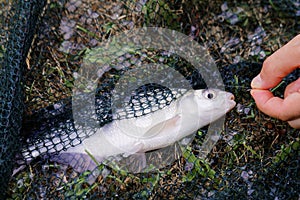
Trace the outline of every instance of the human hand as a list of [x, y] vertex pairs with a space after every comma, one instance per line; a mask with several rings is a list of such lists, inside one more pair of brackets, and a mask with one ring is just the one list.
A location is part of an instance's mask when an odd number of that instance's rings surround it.
[[251, 86], [252, 87], [251, 94], [255, 101], [258, 108], [263, 112], [268, 115], [288, 122], [291, 127], [300, 129], [300, 78], [293, 82], [288, 85], [285, 90], [284, 94], [284, 98], [275, 97], [269, 89], [274, 87], [279, 84], [282, 79], [290, 73], [296, 69], [300, 67], [300, 35], [298, 35], [285, 45], [274, 53], [264, 61], [262, 69], [259, 75], [255, 77], [252, 81]]

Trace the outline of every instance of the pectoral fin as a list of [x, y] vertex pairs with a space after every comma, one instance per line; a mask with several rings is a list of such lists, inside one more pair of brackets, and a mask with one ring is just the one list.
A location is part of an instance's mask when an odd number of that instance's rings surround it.
[[142, 171], [147, 165], [147, 163], [145, 153], [137, 153], [133, 154], [120, 160], [118, 164], [121, 166], [123, 166], [124, 169], [133, 172], [138, 173], [142, 172]]
[[178, 128], [179, 123], [181, 118], [181, 115], [179, 114], [175, 116], [174, 117], [162, 122], [161, 122], [154, 126], [145, 133], [144, 136], [149, 137], [157, 135], [159, 133], [171, 131], [177, 128]]

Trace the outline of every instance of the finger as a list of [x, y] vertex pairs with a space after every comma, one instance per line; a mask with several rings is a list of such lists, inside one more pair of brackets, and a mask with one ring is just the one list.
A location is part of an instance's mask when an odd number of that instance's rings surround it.
[[300, 92], [296, 92], [291, 94], [284, 99], [284, 100], [278, 97], [274, 97], [272, 93], [268, 90], [260, 90], [254, 89], [250, 91], [255, 101], [257, 106], [261, 111], [270, 116], [276, 118], [280, 119], [284, 121], [291, 120], [298, 118], [299, 118], [300, 114]]
[[284, 93], [284, 97], [286, 97], [290, 94], [295, 92], [299, 92], [300, 88], [300, 78], [298, 78], [298, 79], [287, 86]]
[[289, 121], [288, 122], [291, 127], [298, 129], [300, 129], [300, 118], [297, 119]]
[[300, 35], [298, 35], [285, 45], [274, 53], [269, 57], [267, 58], [263, 64], [262, 70], [258, 76], [254, 78], [251, 84], [252, 88], [259, 89], [269, 89], [276, 86], [283, 78], [300, 66], [300, 60], [299, 56], [300, 54]]

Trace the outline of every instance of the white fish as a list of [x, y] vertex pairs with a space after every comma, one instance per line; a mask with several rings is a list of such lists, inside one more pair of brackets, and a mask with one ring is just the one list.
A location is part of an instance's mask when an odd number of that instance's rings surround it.
[[[80, 172], [84, 171], [88, 169], [93, 170], [97, 163], [84, 162], [91, 154], [99, 163], [110, 157], [122, 154], [126, 156], [132, 154], [145, 152], [165, 147], [175, 143], [183, 138], [192, 134], [200, 128], [218, 119], [232, 109], [235, 105], [234, 97], [231, 93], [215, 89], [201, 89], [199, 90], [191, 90], [187, 92], [181, 97], [172, 102], [170, 105], [149, 114], [135, 118], [118, 120], [115, 120], [99, 129], [95, 134], [84, 140], [78, 145], [70, 148], [56, 156], [51, 160], [71, 165], [76, 170]], [[77, 161], [82, 158], [81, 162]]]

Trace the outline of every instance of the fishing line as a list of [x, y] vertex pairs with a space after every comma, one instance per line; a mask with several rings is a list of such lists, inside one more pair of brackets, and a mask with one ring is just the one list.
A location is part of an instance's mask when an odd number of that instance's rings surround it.
[[229, 85], [225, 85], [225, 87], [234, 88], [241, 88], [246, 90], [244, 91], [251, 91], [252, 88], [251, 87], [241, 86], [235, 86]]
[[[251, 91], [252, 89], [251, 87], [243, 86], [226, 85], [225, 86], [225, 87], [234, 88], [242, 88], [247, 90], [245, 91]], [[274, 92], [286, 83], [286, 81], [282, 80], [284, 81], [281, 81], [278, 85], [274, 87], [269, 89], [270, 92]]]

